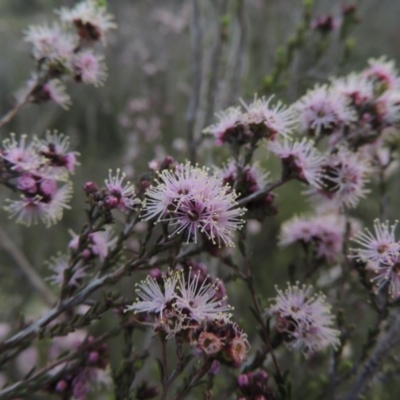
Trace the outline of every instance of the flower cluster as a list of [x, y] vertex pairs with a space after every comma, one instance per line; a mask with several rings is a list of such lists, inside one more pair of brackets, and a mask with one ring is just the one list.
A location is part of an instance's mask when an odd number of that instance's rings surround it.
[[400, 120], [400, 92], [399, 77], [392, 61], [388, 61], [384, 58], [370, 59], [368, 68], [358, 73], [352, 73], [345, 77], [332, 79], [330, 85], [318, 86], [311, 90], [294, 105], [297, 115], [298, 126], [301, 132], [314, 136], [329, 135], [331, 144], [345, 141], [355, 147], [368, 143], [375, 143], [386, 127], [398, 127]]
[[179, 269], [163, 274], [158, 270], [153, 270], [147, 278], [139, 283], [136, 290], [138, 298], [132, 306], [128, 307], [126, 311], [131, 311], [150, 314], [153, 318], [152, 324], [156, 332], [160, 332], [168, 339], [179, 334], [183, 334], [183, 338], [188, 340], [190, 344], [207, 357], [212, 357], [228, 365], [239, 366], [245, 361], [249, 346], [246, 334], [240, 329], [238, 325], [230, 320], [232, 307], [226, 303], [225, 289], [219, 279], [214, 279], [206, 273], [205, 265], [194, 263], [194, 269], [186, 262]]
[[291, 286], [289, 283], [287, 289], [283, 291], [277, 288], [278, 296], [273, 299], [273, 303], [267, 311], [269, 315], [273, 316], [275, 320], [275, 328], [290, 349], [302, 349], [303, 353], [307, 355], [320, 351], [330, 345], [337, 346], [340, 342], [339, 340], [340, 332], [332, 327], [334, 319], [330, 312], [330, 307], [322, 294], [316, 294], [312, 295], [312, 287], [295, 285]]
[[0, 149], [0, 162], [1, 168], [0, 181], [21, 195], [21, 199], [10, 201], [5, 208], [12, 216], [16, 216], [18, 222], [28, 225], [41, 220], [48, 226], [55, 223], [61, 219], [65, 208], [69, 208], [68, 203], [71, 196], [72, 187], [69, 181], [69, 175], [74, 172], [77, 162], [76, 158], [77, 153], [69, 150], [69, 138], [57, 132], [47, 132], [44, 140], [34, 137], [32, 141], [28, 143], [26, 135], [21, 135], [18, 141], [15, 135], [11, 134], [10, 138], [4, 140]]
[[146, 198], [143, 210], [142, 219], [147, 220], [156, 219], [156, 223], [161, 222], [167, 223], [171, 228], [170, 236], [182, 234], [187, 241], [193, 241], [197, 243], [200, 233], [215, 244], [227, 246], [233, 246], [232, 236], [235, 230], [240, 229], [243, 223], [241, 217], [244, 213], [244, 209], [238, 208], [235, 201], [238, 195], [228, 186], [223, 184], [222, 179], [216, 174], [210, 176], [207, 169], [187, 164], [182, 164], [177, 166], [175, 170], [166, 169], [157, 174], [156, 184], [146, 191]]
[[203, 133], [212, 134], [216, 139], [217, 145], [221, 145], [226, 143], [232, 145], [242, 145], [263, 138], [274, 139], [281, 136], [287, 137], [293, 129], [294, 114], [292, 110], [285, 107], [282, 103], [278, 102], [273, 106], [271, 105], [272, 101], [272, 96], [268, 99], [256, 97], [253, 102], [248, 105], [243, 102], [243, 109], [236, 107], [232, 107], [216, 115], [219, 119], [217, 123], [205, 129]]
[[108, 31], [116, 27], [111, 15], [107, 14], [105, 7], [100, 5], [94, 0], [85, 0], [71, 9], [64, 8], [58, 11], [60, 20], [50, 25], [31, 26], [25, 33], [25, 41], [32, 45], [32, 54], [37, 63], [37, 71], [27, 83], [26, 87], [18, 95], [23, 99], [28, 98], [29, 101], [38, 103], [50, 100], [58, 104], [67, 109], [70, 103], [63, 81], [70, 79], [99, 87], [105, 80], [107, 75], [103, 55], [93, 49], [94, 44], [99, 41], [105, 44], [105, 38]]
[[390, 295], [395, 299], [400, 298], [400, 243], [396, 238], [395, 231], [397, 223], [390, 225], [388, 221], [383, 223], [375, 219], [374, 226], [374, 233], [367, 229], [363, 232], [359, 232], [351, 239], [361, 247], [354, 248], [349, 256], [365, 264], [365, 268], [370, 272], [372, 276], [371, 280], [377, 292], [384, 287], [387, 287]]
[[[135, 189], [131, 183], [125, 179], [126, 177], [124, 173], [118, 168], [114, 174], [112, 170], [109, 171], [109, 177], [105, 181], [105, 188], [99, 188], [95, 182], [87, 182], [84, 187], [84, 191], [88, 197], [90, 203], [103, 213], [107, 223], [112, 222], [111, 210], [118, 209], [124, 213], [128, 213], [141, 204], [140, 200], [136, 197]], [[109, 238], [109, 233], [102, 239], [98, 238], [95, 240], [105, 241], [107, 242]], [[93, 249], [95, 254], [100, 255], [100, 250]], [[103, 248], [105, 246], [100, 244]]]

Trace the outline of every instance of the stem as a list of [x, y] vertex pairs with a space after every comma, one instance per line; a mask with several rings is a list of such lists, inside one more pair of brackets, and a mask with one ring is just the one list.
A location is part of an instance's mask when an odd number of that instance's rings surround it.
[[9, 123], [24, 106], [29, 102], [32, 91], [30, 91], [25, 97], [23, 100], [18, 103], [8, 112], [1, 118], [0, 123], [0, 129], [2, 128]]
[[193, 20], [192, 27], [192, 44], [193, 50], [192, 54], [193, 58], [193, 76], [192, 91], [189, 105], [186, 116], [187, 126], [187, 140], [189, 155], [189, 160], [194, 164], [196, 160], [196, 152], [195, 127], [197, 110], [199, 105], [202, 79], [202, 32], [200, 22], [200, 9], [199, 0], [192, 0], [193, 12], [192, 16]]
[[175, 400], [180, 400], [184, 399], [194, 386], [198, 385], [197, 384], [203, 377], [208, 371], [211, 367], [213, 361], [210, 359], [204, 361], [202, 367], [195, 371], [191, 378], [189, 382], [183, 389], [180, 393], [178, 393], [174, 399]]
[[162, 366], [163, 370], [162, 385], [163, 386], [161, 398], [162, 400], [166, 400], [167, 399], [168, 389], [169, 388], [168, 381], [168, 368], [167, 359], [166, 344], [166, 340], [164, 336], [160, 335], [162, 354]]

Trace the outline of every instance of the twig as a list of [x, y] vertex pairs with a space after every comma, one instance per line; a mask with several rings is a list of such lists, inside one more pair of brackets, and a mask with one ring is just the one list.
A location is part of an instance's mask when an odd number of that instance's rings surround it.
[[202, 76], [202, 33], [200, 21], [200, 7], [199, 0], [192, 0], [193, 11], [192, 35], [193, 77], [191, 97], [186, 116], [187, 128], [187, 140], [189, 155], [189, 159], [193, 164], [196, 160], [196, 151], [195, 130], [196, 116], [200, 99]]
[[18, 103], [8, 112], [1, 118], [0, 123], [0, 129], [2, 128], [9, 123], [22, 108], [29, 102], [32, 91], [30, 91], [24, 98], [23, 100]]
[[398, 345], [400, 342], [399, 330], [400, 330], [400, 316], [393, 316], [387, 325], [390, 327], [387, 332], [381, 335], [370, 357], [366, 360], [357, 376], [355, 381], [345, 396], [341, 395], [339, 399], [348, 400], [358, 400], [360, 397], [371, 383], [376, 373], [377, 373], [383, 362], [393, 351], [394, 346]]
[[14, 260], [16, 264], [25, 275], [30, 283], [39, 294], [44, 301], [47, 305], [52, 306], [56, 303], [57, 299], [56, 298], [43, 281], [40, 276], [29, 262], [24, 255], [3, 230], [0, 226], [0, 244], [9, 254]]
[[45, 76], [39, 77], [38, 76], [37, 80], [30, 90], [27, 92], [23, 99], [19, 102], [8, 112], [0, 119], [0, 129], [2, 128], [9, 123], [24, 106], [31, 101], [31, 97], [33, 93], [41, 87], [47, 82], [49, 78], [48, 74], [43, 75]]
[[266, 186], [265, 188], [258, 191], [246, 197], [241, 199], [237, 202], [239, 207], [244, 206], [248, 203], [254, 201], [262, 199], [262, 198], [274, 189], [280, 186], [281, 186], [290, 180], [290, 178], [283, 178]]

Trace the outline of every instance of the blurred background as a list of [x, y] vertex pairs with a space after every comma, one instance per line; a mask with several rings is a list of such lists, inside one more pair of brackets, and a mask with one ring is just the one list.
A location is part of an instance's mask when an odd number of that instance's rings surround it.
[[[309, 10], [298, 0], [203, 0], [198, 2], [173, 0], [109, 0], [109, 10], [116, 18], [119, 28], [110, 34], [105, 52], [109, 76], [104, 86], [99, 89], [71, 83], [68, 88], [73, 103], [68, 112], [50, 103], [27, 106], [0, 134], [3, 139], [11, 132], [41, 135], [48, 129], [56, 129], [70, 136], [74, 149], [80, 152], [81, 165], [73, 177], [74, 193], [71, 211], [66, 211], [62, 222], [48, 229], [40, 225], [32, 227], [19, 226], [10, 221], [4, 211], [0, 210], [0, 225], [41, 275], [47, 276], [45, 260], [59, 252], [64, 252], [70, 239], [69, 228], [77, 232], [85, 221], [82, 185], [88, 181], [103, 182], [110, 168], [121, 167], [134, 183], [147, 171], [149, 161], [171, 155], [180, 162], [188, 159], [187, 136], [190, 130], [197, 138], [206, 126], [213, 122], [213, 113], [239, 103], [239, 99], [251, 101], [255, 93], [267, 96], [274, 94], [286, 104], [292, 103], [317, 82], [326, 82], [328, 78], [364, 68], [369, 58], [384, 55], [400, 64], [400, 21], [400, 2], [396, 0], [363, 0], [349, 4], [340, 1], [318, 0]], [[74, 1], [30, 0], [0, 0], [0, 113], [5, 113], [13, 104], [15, 94], [29, 77], [34, 66], [29, 47], [23, 40], [23, 32], [29, 25], [53, 20], [54, 8], [71, 5]], [[280, 223], [294, 214], [309, 210], [307, 204], [299, 195], [302, 186], [294, 182], [276, 191], [279, 214], [262, 222], [252, 221], [249, 227], [251, 238], [251, 256], [257, 280], [257, 289], [265, 299], [274, 295], [273, 286], [287, 281], [287, 268], [300, 253], [298, 248], [277, 252], [277, 239]], [[0, 246], [0, 322], [15, 321], [17, 315], [23, 314], [30, 318], [41, 315], [46, 308], [13, 260]], [[205, 139], [198, 150], [198, 163], [219, 166], [230, 156], [225, 149], [215, 147], [213, 139]], [[237, 307], [236, 313], [253, 341], [253, 319], [246, 305], [244, 290], [235, 284], [235, 294], [229, 286], [230, 302]], [[354, 6], [347, 30], [326, 26], [312, 29], [310, 24], [320, 16], [331, 16], [334, 21], [343, 21], [344, 6]], [[378, 386], [368, 395], [375, 399], [392, 399], [400, 397], [400, 389], [390, 380]], [[377, 205], [367, 200], [353, 213], [370, 226], [377, 215]], [[276, 179], [279, 175], [279, 164], [267, 158], [262, 149], [256, 154], [259, 161]], [[313, 380], [299, 372], [296, 386], [305, 396]], [[133, 298], [133, 277], [121, 283], [121, 289], [128, 298]], [[364, 319], [363, 305], [354, 300], [354, 316]], [[226, 268], [213, 262], [210, 269], [222, 276], [227, 274]], [[393, 196], [399, 193], [399, 184], [395, 179], [390, 189]], [[291, 353], [285, 361], [289, 364], [303, 355]], [[99, 332], [113, 321], [111, 316], [100, 323]], [[0, 189], [0, 204], [9, 196], [8, 190]], [[395, 210], [391, 218], [399, 217]]]

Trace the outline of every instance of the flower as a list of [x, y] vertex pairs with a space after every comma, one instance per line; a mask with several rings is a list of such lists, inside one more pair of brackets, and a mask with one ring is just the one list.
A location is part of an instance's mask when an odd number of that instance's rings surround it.
[[73, 23], [77, 28], [79, 36], [84, 40], [95, 41], [100, 40], [104, 45], [106, 42], [105, 36], [108, 31], [117, 27], [117, 26], [113, 21], [113, 16], [107, 13], [106, 7], [100, 6], [96, 0], [87, 0], [76, 4], [72, 9], [64, 8], [60, 9], [58, 12], [62, 21], [68, 23]]
[[40, 163], [40, 159], [32, 144], [32, 143], [27, 144], [27, 135], [21, 135], [19, 141], [16, 138], [15, 134], [11, 132], [10, 138], [3, 139], [2, 145], [4, 145], [0, 149], [0, 157], [10, 163], [12, 168], [19, 172], [26, 171], [34, 171], [39, 167]]
[[71, 104], [71, 97], [67, 94], [65, 85], [58, 79], [51, 79], [44, 83], [40, 83], [40, 80], [34, 73], [31, 78], [27, 81], [26, 86], [20, 90], [17, 94], [18, 99], [24, 99], [30, 92], [30, 101], [36, 103], [41, 103], [49, 101], [52, 101], [57, 104], [64, 109], [68, 109]]
[[168, 222], [172, 229], [171, 236], [183, 234], [187, 241], [193, 240], [196, 244], [198, 238], [198, 234], [202, 233], [210, 240], [218, 245], [233, 246], [232, 236], [234, 231], [241, 228], [243, 224], [241, 217], [245, 209], [237, 208], [235, 200], [238, 196], [228, 186], [224, 186], [222, 181], [217, 174], [209, 177], [207, 168], [193, 167], [188, 163], [179, 165], [175, 171], [165, 170], [159, 172], [155, 187], [151, 186], [146, 192], [146, 200], [144, 205], [142, 218], [147, 221], [156, 217], [156, 223], [161, 221]]
[[289, 348], [301, 348], [305, 355], [322, 350], [330, 345], [334, 347], [338, 346], [340, 342], [339, 339], [340, 331], [332, 328], [334, 318], [330, 312], [330, 307], [322, 294], [317, 294], [311, 295], [312, 291], [312, 286], [299, 286], [298, 284], [291, 286], [289, 283], [285, 291], [276, 288], [278, 295], [273, 299], [273, 303], [267, 312], [275, 318], [275, 326], [278, 332], [282, 334], [286, 343]]
[[376, 59], [372, 58], [368, 60], [369, 67], [362, 72], [363, 76], [373, 83], [378, 93], [380, 93], [389, 89], [394, 89], [399, 87], [399, 79], [395, 65], [394, 61], [389, 60], [385, 57], [381, 57]]
[[32, 44], [33, 48], [33, 54], [36, 60], [40, 61], [41, 63], [45, 62], [49, 68], [56, 68], [58, 71], [61, 67], [67, 70], [71, 69], [71, 62], [77, 43], [75, 37], [67, 33], [58, 25], [54, 24], [53, 26], [31, 26], [25, 33], [25, 41]]
[[108, 227], [104, 231], [100, 231], [94, 232], [89, 234], [89, 238], [92, 243], [90, 247], [92, 253], [99, 257], [100, 261], [103, 261], [107, 256], [109, 252], [115, 245], [117, 241], [117, 237], [113, 237], [113, 232], [112, 228]]
[[216, 139], [216, 144], [219, 146], [225, 143], [229, 143], [232, 139], [238, 135], [237, 126], [242, 116], [242, 110], [238, 107], [231, 107], [223, 111], [216, 114], [216, 115], [219, 120], [216, 124], [210, 126], [204, 129], [203, 133], [210, 134], [214, 135]]
[[161, 318], [166, 307], [171, 305], [172, 301], [176, 298], [176, 287], [178, 279], [178, 275], [173, 273], [163, 278], [162, 283], [162, 288], [156, 279], [149, 276], [144, 280], [137, 284], [136, 285], [136, 292], [139, 296], [135, 303], [126, 309], [125, 311], [133, 311], [136, 313], [140, 312], [153, 313], [157, 313]]
[[361, 199], [370, 191], [364, 187], [368, 181], [367, 177], [370, 172], [370, 166], [368, 161], [360, 153], [354, 153], [342, 146], [337, 152], [326, 157], [321, 168], [321, 172], [322, 188], [311, 187], [305, 192], [311, 196], [311, 200], [316, 204], [318, 208], [325, 211], [344, 207], [355, 207]]
[[400, 119], [400, 92], [393, 90], [388, 90], [376, 99], [376, 105], [375, 103], [377, 117], [379, 121], [384, 127], [391, 126], [398, 126]]
[[52, 258], [48, 264], [49, 268], [52, 272], [52, 275], [45, 280], [49, 281], [52, 285], [63, 286], [78, 287], [80, 284], [82, 279], [86, 276], [86, 272], [84, 268], [80, 262], [70, 268], [69, 261], [69, 256], [65, 255], [59, 255]]
[[313, 141], [304, 138], [300, 141], [294, 141], [286, 139], [269, 142], [267, 148], [280, 158], [281, 158], [284, 168], [284, 173], [306, 182], [314, 186], [319, 187], [321, 186], [321, 167], [323, 158], [315, 147]]
[[[232, 159], [221, 169], [216, 171], [218, 175], [222, 180], [224, 185], [228, 185], [232, 188], [237, 186], [240, 193], [240, 197], [244, 197], [264, 188], [268, 182], [269, 173], [262, 170], [261, 169], [258, 164], [247, 165], [242, 168], [241, 174], [239, 173], [237, 163]], [[238, 181], [240, 174], [241, 176], [241, 180], [239, 183]]]
[[92, 84], [97, 87], [103, 84], [107, 77], [106, 67], [103, 61], [104, 57], [96, 54], [90, 50], [85, 50], [76, 54], [73, 62], [75, 71], [75, 78], [77, 81], [81, 81], [86, 84]]
[[46, 134], [45, 139], [41, 139], [35, 138], [35, 147], [41, 156], [46, 159], [46, 164], [48, 165], [50, 173], [56, 176], [60, 176], [64, 172], [70, 173], [74, 172], [76, 166], [79, 165], [76, 158], [79, 153], [72, 151], [69, 152], [70, 142], [69, 137], [55, 131], [47, 131]]
[[349, 124], [355, 119], [355, 115], [353, 111], [349, 106], [349, 101], [347, 97], [337, 91], [331, 89], [325, 86], [316, 86], [296, 102], [293, 107], [297, 115], [300, 131], [308, 133], [312, 135], [329, 134], [335, 133], [344, 126]]
[[57, 222], [62, 218], [64, 209], [70, 209], [68, 203], [71, 197], [72, 187], [69, 183], [59, 188], [56, 187], [54, 181], [49, 180], [45, 180], [40, 183], [41, 190], [38, 194], [31, 196], [22, 195], [20, 200], [12, 201], [8, 199], [8, 205], [4, 207], [6, 211], [10, 213], [12, 217], [17, 216], [16, 222], [30, 226], [33, 223], [37, 223], [39, 219], [44, 222], [48, 227]]
[[311, 23], [311, 28], [316, 31], [318, 31], [322, 34], [326, 34], [330, 32], [338, 29], [340, 25], [340, 20], [336, 18], [329, 14], [327, 15], [320, 15], [315, 18]]
[[252, 103], [248, 105], [242, 102], [247, 111], [241, 118], [241, 123], [249, 126], [252, 130], [254, 125], [263, 125], [267, 130], [266, 137], [273, 139], [278, 135], [285, 137], [288, 137], [293, 128], [294, 118], [294, 114], [293, 109], [287, 108], [279, 101], [275, 106], [271, 107], [270, 104], [273, 98], [273, 95], [266, 100], [264, 97], [260, 98], [255, 97]]
[[390, 225], [388, 221], [382, 223], [377, 218], [374, 222], [374, 234], [367, 227], [364, 232], [359, 232], [351, 238], [352, 241], [360, 245], [362, 248], [352, 248], [352, 254], [348, 257], [359, 259], [366, 262], [371, 261], [375, 266], [382, 262], [384, 263], [388, 263], [392, 257], [396, 255], [399, 252], [400, 248], [399, 242], [395, 239], [395, 230], [397, 226], [397, 222], [391, 225]]
[[181, 310], [183, 314], [187, 316], [188, 320], [194, 320], [198, 322], [207, 319], [217, 319], [232, 310], [231, 306], [224, 303], [225, 297], [221, 301], [217, 296], [219, 288], [218, 284], [219, 280], [218, 279], [213, 283], [211, 284], [205, 280], [199, 284], [200, 274], [199, 272], [193, 274], [189, 273], [186, 278], [185, 273], [178, 273], [178, 283], [177, 287], [178, 291], [176, 298], [176, 307]]
[[366, 268], [368, 270], [370, 270], [376, 275], [370, 279], [373, 284], [375, 288], [375, 292], [377, 292], [388, 284], [388, 290], [391, 297], [396, 300], [400, 297], [400, 254], [397, 252], [390, 255], [380, 263], [375, 263], [371, 262], [367, 263]]
[[135, 198], [135, 193], [134, 188], [129, 181], [124, 184], [125, 175], [118, 168], [114, 176], [111, 169], [109, 172], [109, 179], [105, 181], [109, 194], [105, 201], [105, 204], [110, 205], [110, 208], [118, 207], [122, 212], [127, 212], [134, 207], [138, 203], [138, 199]]
[[361, 74], [352, 73], [346, 77], [333, 79], [331, 83], [333, 90], [349, 98], [351, 104], [356, 106], [360, 106], [372, 100], [374, 96], [374, 88], [372, 82], [365, 77]]

